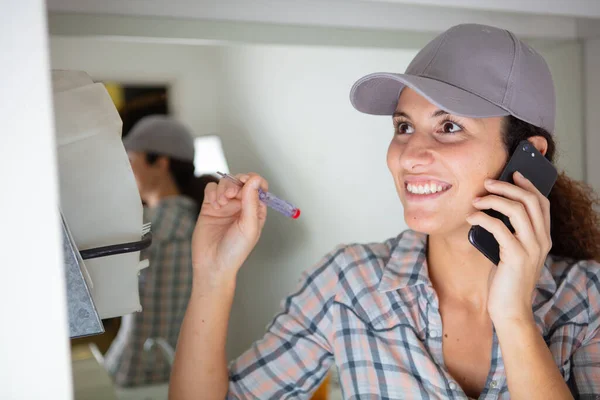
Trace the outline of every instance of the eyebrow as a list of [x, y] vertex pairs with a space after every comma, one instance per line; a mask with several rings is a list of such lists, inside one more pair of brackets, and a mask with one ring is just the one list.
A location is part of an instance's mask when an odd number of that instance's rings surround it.
[[[435, 111], [430, 115], [430, 118], [436, 118], [442, 116], [449, 115], [449, 113], [443, 110], [439, 109]], [[394, 112], [393, 117], [403, 117], [409, 119], [411, 119], [409, 115], [407, 113], [403, 112]]]

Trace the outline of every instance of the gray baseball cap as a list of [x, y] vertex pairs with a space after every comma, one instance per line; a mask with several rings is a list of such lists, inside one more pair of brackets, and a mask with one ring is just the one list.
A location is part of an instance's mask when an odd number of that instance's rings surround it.
[[194, 162], [194, 140], [189, 130], [184, 125], [170, 117], [163, 115], [153, 115], [142, 118], [135, 124], [128, 134], [123, 140], [124, 146], [127, 151], [134, 151], [148, 153], [155, 153], [171, 157], [179, 160]]
[[404, 73], [373, 73], [358, 80], [351, 89], [350, 98], [352, 104], [358, 111], [376, 115], [393, 115], [401, 92], [405, 87], [409, 87], [443, 110], [455, 115], [478, 118], [512, 115], [517, 118], [553, 133], [555, 121], [555, 97], [553, 80], [549, 69], [543, 57], [509, 31], [490, 26], [474, 24], [463, 24], [452, 27], [428, 43], [414, 58]]

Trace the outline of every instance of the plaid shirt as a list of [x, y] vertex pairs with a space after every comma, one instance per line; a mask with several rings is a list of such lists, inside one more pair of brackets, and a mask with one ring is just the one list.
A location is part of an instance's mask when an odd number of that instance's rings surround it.
[[[467, 399], [466, 395], [444, 366], [442, 347], [443, 328], [437, 296], [428, 277], [426, 258], [426, 235], [405, 231], [399, 236], [384, 243], [339, 247], [302, 276], [298, 290], [283, 302], [283, 310], [273, 321], [262, 339], [230, 365], [229, 399], [288, 399], [308, 398], [317, 388], [334, 363], [338, 371], [345, 399]], [[600, 264], [588, 261], [575, 262], [548, 256], [537, 286], [533, 307], [536, 323], [550, 349], [556, 363], [576, 398], [595, 399], [600, 392]], [[494, 331], [490, 371], [480, 399], [510, 398], [498, 339]]]
[[152, 221], [153, 244], [140, 255], [142, 259], [149, 259], [151, 265], [140, 272], [140, 301], [143, 311], [123, 316], [122, 325], [105, 358], [105, 365], [118, 386], [133, 386], [168, 382], [170, 375], [170, 365], [156, 346], [151, 352], [144, 352], [144, 343], [149, 338], [162, 338], [175, 348], [186, 307], [191, 293], [192, 281], [191, 238], [195, 224], [196, 206], [195, 201], [183, 196], [176, 196], [163, 199], [156, 208], [145, 209], [144, 221]]

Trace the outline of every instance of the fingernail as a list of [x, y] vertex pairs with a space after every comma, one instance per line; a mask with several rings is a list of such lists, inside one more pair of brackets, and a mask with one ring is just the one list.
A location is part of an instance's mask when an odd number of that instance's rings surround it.
[[516, 171], [515, 173], [519, 178], [528, 179], [526, 178], [525, 178], [523, 174], [518, 171]]
[[476, 203], [480, 201], [481, 199], [481, 197], [476, 197], [473, 199], [473, 203]]
[[494, 181], [493, 179], [489, 179], [489, 178], [485, 180], [485, 184], [487, 185], [491, 185], [495, 182]]
[[259, 180], [255, 180], [251, 182], [251, 187], [254, 189], [258, 189], [260, 185], [260, 181]]

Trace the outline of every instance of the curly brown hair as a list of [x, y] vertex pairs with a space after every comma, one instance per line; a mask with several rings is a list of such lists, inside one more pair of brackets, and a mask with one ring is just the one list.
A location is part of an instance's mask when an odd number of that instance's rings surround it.
[[[550, 253], [556, 256], [565, 257], [577, 260], [594, 260], [600, 263], [600, 213], [594, 208], [600, 206], [600, 198], [589, 185], [570, 178], [562, 171], [549, 195], [551, 211], [551, 237], [553, 245]], [[548, 141], [548, 147], [545, 157], [554, 164], [556, 155], [556, 144], [552, 135], [544, 129], [532, 125], [509, 115], [505, 120], [504, 127], [504, 143], [508, 154], [513, 154], [520, 141], [536, 136], [542, 136]]]

